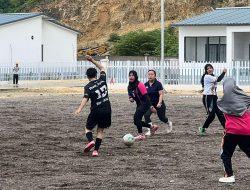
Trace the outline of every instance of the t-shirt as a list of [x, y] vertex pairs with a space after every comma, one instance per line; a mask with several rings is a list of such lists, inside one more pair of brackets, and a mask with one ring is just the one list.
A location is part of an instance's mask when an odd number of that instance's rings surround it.
[[145, 86], [142, 82], [139, 82], [138, 86], [133, 90], [128, 90], [128, 94], [130, 98], [132, 98], [136, 101], [137, 105], [139, 105], [146, 104], [147, 102], [145, 95], [147, 94], [147, 90]]
[[106, 73], [103, 71], [101, 71], [99, 79], [94, 80], [89, 82], [84, 88], [84, 98], [89, 98], [91, 101], [91, 110], [93, 110], [99, 108], [109, 108], [111, 107], [108, 95], [108, 92], [106, 80]]
[[225, 132], [227, 133], [241, 135], [250, 135], [250, 114], [247, 110], [242, 116], [237, 116], [226, 114], [225, 115], [226, 120], [225, 127]]
[[13, 74], [18, 74], [19, 72], [19, 67], [15, 66], [13, 69]]
[[159, 100], [160, 94], [159, 96], [159, 91], [163, 90], [163, 86], [162, 86], [161, 82], [160, 82], [157, 80], [155, 80], [153, 84], [150, 86], [149, 82], [146, 82], [145, 84], [148, 94], [153, 105], [158, 103], [159, 101]]
[[217, 95], [217, 78], [214, 76], [207, 74], [206, 76], [205, 74], [204, 81], [204, 89], [203, 94], [206, 95]]

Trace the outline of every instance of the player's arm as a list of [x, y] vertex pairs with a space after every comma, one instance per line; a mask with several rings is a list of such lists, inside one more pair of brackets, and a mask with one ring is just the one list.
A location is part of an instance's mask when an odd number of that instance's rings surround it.
[[152, 104], [150, 98], [147, 93], [147, 90], [144, 84], [140, 82], [138, 86], [139, 89], [143, 97], [145, 97], [146, 103], [148, 105], [149, 105], [152, 112], [155, 113], [157, 112], [153, 105]]
[[228, 69], [224, 68], [222, 73], [221, 74], [217, 79], [217, 82], [220, 82], [224, 77], [227, 71], [227, 70]]
[[86, 55], [86, 59], [94, 64], [100, 71], [104, 71], [105, 73], [105, 70], [104, 66], [91, 57], [92, 56]]
[[88, 100], [89, 99], [84, 97], [81, 102], [80, 105], [76, 111], [75, 110], [75, 115], [78, 115], [82, 110], [84, 108], [88, 101]]
[[159, 101], [157, 105], [157, 108], [160, 108], [161, 107], [164, 95], [164, 91], [162, 90], [158, 91], [159, 93]]

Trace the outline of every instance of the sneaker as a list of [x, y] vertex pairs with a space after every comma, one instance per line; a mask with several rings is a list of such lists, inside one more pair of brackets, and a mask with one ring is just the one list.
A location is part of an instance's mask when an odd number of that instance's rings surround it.
[[134, 138], [136, 139], [134, 140], [142, 141], [146, 139], [145, 135], [144, 134], [140, 134]]
[[95, 145], [95, 143], [96, 142], [92, 141], [88, 143], [84, 149], [84, 153], [85, 153], [89, 152]]
[[149, 130], [144, 134], [147, 136], [151, 136], [151, 132], [150, 129], [146, 129]]
[[158, 129], [159, 127], [156, 125], [151, 125], [150, 132], [151, 132], [151, 136], [153, 136]]
[[98, 151], [96, 150], [95, 149], [92, 153], [92, 157], [98, 157]]
[[233, 176], [229, 176], [231, 177], [223, 177], [219, 179], [219, 182], [226, 183], [234, 183], [235, 181], [235, 177]]
[[170, 133], [171, 132], [173, 128], [172, 123], [173, 122], [169, 121], [168, 120], [167, 125], [166, 133]]
[[205, 128], [201, 127], [198, 128], [199, 132], [199, 135], [203, 136], [204, 134], [205, 136], [205, 131], [206, 133]]

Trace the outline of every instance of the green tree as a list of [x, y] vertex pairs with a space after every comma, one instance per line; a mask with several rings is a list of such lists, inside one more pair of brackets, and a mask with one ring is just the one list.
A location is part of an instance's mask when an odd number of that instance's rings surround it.
[[[120, 40], [115, 43], [112, 52], [113, 55], [134, 56], [142, 56], [146, 54], [151, 55], [160, 55], [161, 51], [161, 32], [160, 30], [156, 30], [147, 32], [140, 30], [141, 31], [131, 32], [125, 35], [121, 36]], [[177, 56], [178, 54], [178, 40], [176, 31], [172, 28], [168, 27], [165, 31], [165, 45], [164, 50], [165, 52], [165, 56]]]
[[17, 12], [19, 12], [25, 8], [28, 7], [32, 6], [39, 2], [41, 0], [0, 0], [0, 13]]

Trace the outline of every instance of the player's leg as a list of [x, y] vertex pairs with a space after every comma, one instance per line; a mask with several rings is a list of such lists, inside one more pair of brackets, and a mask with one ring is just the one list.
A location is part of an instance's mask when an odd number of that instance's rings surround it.
[[16, 85], [18, 85], [19, 75], [17, 73], [16, 78]]
[[243, 135], [238, 137], [240, 138], [239, 141], [239, 146], [242, 151], [248, 156], [249, 159], [250, 157], [250, 135]]
[[[152, 112], [149, 108], [148, 111], [144, 114], [145, 122], [151, 125], [152, 123], [151, 119], [150, 118], [152, 114]], [[151, 136], [151, 133], [149, 128], [148, 128], [146, 133], [144, 134], [147, 136]]]
[[13, 85], [15, 85], [15, 74], [13, 74]]
[[223, 162], [225, 174], [226, 175], [218, 180], [221, 182], [233, 182], [235, 181], [233, 175], [232, 164], [231, 159], [237, 145], [237, 135], [230, 134], [226, 134], [224, 137], [224, 140], [222, 145], [222, 149], [221, 158]]
[[103, 109], [99, 109], [98, 112], [97, 119], [98, 123], [97, 134], [95, 142], [95, 147], [93, 152], [92, 155], [94, 157], [98, 156], [98, 152], [101, 145], [102, 141], [104, 137], [104, 129], [105, 129], [111, 126], [111, 109], [109, 108], [105, 108]]
[[203, 98], [204, 104], [207, 106], [205, 107], [208, 115], [202, 127], [199, 128], [199, 133], [200, 135], [204, 135], [205, 134], [205, 130], [207, 129], [214, 119], [215, 117], [215, 110], [213, 106], [213, 96], [205, 96], [205, 98]]
[[167, 124], [167, 126], [165, 126], [167, 134], [168, 132], [169, 134], [172, 130], [172, 123], [166, 116], [166, 106], [163, 100], [161, 107], [159, 108], [157, 108], [157, 114], [159, 119], [163, 122]]
[[135, 137], [136, 140], [145, 140], [145, 136], [144, 136], [142, 128], [143, 126], [149, 128], [151, 127], [151, 125], [143, 121], [142, 120], [143, 115], [147, 112], [148, 108], [145, 112], [145, 107], [141, 105], [139, 106], [137, 106], [136, 111], [134, 115], [134, 124], [136, 125], [138, 133], [138, 136]]
[[225, 128], [225, 124], [226, 120], [224, 115], [222, 111], [218, 108], [217, 103], [217, 99], [214, 104], [215, 110], [215, 112], [220, 122], [223, 127], [224, 128]]
[[88, 117], [87, 122], [85, 129], [85, 134], [88, 141], [88, 144], [85, 146], [84, 151], [86, 153], [90, 151], [95, 145], [95, 141], [93, 139], [93, 133], [92, 131], [97, 124], [97, 121], [95, 117], [95, 115], [91, 110], [91, 112]]

